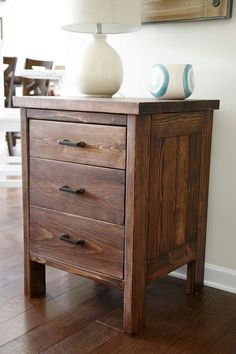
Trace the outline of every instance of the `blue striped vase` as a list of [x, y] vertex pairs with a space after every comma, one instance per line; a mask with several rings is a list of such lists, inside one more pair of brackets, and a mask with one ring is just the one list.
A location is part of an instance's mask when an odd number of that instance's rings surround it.
[[153, 96], [159, 99], [182, 100], [188, 97], [192, 94], [194, 87], [194, 78], [193, 69], [191, 64], [154, 64], [151, 78], [150, 91]]

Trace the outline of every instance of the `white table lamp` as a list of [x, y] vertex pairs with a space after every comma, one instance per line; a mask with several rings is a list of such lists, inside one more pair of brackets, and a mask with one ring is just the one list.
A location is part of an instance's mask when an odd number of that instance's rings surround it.
[[89, 33], [93, 34], [93, 40], [82, 57], [80, 65], [80, 71], [78, 75], [78, 88], [81, 93], [88, 96], [109, 97], [115, 94], [119, 89], [122, 83], [123, 77], [123, 69], [121, 60], [118, 54], [106, 41], [106, 34], [124, 33], [138, 30], [141, 25], [141, 0], [68, 0], [66, 7], [68, 23], [61, 28], [68, 31], [83, 33]]

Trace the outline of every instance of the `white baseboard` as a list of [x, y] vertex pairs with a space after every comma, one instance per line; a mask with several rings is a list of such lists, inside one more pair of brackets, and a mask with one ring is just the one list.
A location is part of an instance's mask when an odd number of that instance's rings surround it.
[[[204, 284], [207, 286], [222, 290], [236, 294], [236, 270], [220, 266], [214, 265], [207, 263], [205, 265], [205, 275]], [[170, 273], [171, 276], [182, 279], [186, 279], [186, 266], [180, 268], [176, 271]]]

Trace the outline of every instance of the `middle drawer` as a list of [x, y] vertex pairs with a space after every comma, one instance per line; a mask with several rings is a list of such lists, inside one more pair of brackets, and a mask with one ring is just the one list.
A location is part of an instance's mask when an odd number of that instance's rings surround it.
[[40, 159], [38, 158], [30, 158], [30, 204], [32, 205], [60, 211], [67, 213], [84, 216], [89, 218], [101, 220], [117, 224], [124, 225], [125, 179], [125, 171], [98, 167], [88, 166], [70, 163]]

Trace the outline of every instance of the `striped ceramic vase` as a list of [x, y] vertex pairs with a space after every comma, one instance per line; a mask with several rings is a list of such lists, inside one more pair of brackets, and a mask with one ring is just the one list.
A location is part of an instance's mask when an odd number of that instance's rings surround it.
[[194, 80], [193, 69], [191, 64], [154, 64], [151, 78], [150, 91], [154, 97], [161, 99], [167, 99], [180, 100], [184, 99], [188, 97], [192, 94], [194, 87]]

